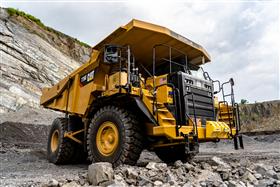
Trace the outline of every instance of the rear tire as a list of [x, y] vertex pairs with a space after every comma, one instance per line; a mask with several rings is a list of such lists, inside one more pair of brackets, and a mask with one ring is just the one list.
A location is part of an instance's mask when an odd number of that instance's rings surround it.
[[89, 160], [92, 162], [110, 162], [115, 167], [121, 164], [126, 164], [135, 165], [141, 154], [143, 147], [143, 138], [139, 124], [134, 115], [123, 109], [115, 106], [105, 106], [96, 112], [89, 126], [87, 138], [87, 145]]
[[74, 148], [70, 139], [64, 137], [64, 134], [67, 130], [67, 119], [65, 118], [56, 118], [53, 122], [50, 131], [48, 139], [47, 152], [47, 157], [50, 162], [56, 164], [65, 164], [70, 163], [74, 153]]
[[171, 164], [177, 161], [177, 160], [181, 160], [184, 163], [189, 161], [193, 159], [193, 157], [197, 154], [191, 153], [187, 154], [185, 153], [185, 149], [184, 145], [176, 145], [178, 146], [174, 146], [158, 148], [155, 151], [156, 155], [164, 162], [168, 164]]

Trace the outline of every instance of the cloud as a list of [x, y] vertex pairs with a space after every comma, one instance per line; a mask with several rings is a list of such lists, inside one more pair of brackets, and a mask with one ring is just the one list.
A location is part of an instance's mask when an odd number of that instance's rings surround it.
[[239, 1], [235, 2], [230, 1], [229, 3], [212, 1], [179, 2], [163, 1], [160, 2], [156, 1], [129, 1], [122, 3], [10, 3], [6, 0], [2, 5], [19, 8], [40, 18], [45, 24], [88, 43], [92, 45], [96, 44], [118, 27], [125, 24], [133, 18], [140, 19], [165, 26], [205, 47], [212, 57], [212, 62], [204, 66], [213, 78], [225, 81], [232, 77], [236, 80], [236, 96], [238, 101], [242, 98], [246, 99], [252, 102], [266, 100], [279, 99], [279, 47], [280, 36], [279, 29], [279, 12], [278, 8], [279, 4], [277, 1], [267, 2], [243, 2]]

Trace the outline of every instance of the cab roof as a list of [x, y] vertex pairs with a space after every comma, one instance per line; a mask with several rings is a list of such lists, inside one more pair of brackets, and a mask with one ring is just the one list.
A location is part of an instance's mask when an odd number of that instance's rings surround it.
[[[204, 48], [198, 44], [178, 34], [167, 28], [161, 26], [138, 20], [134, 19], [124, 26], [120, 27], [116, 30], [95, 46], [94, 45], [93, 49], [98, 50], [103, 50], [103, 47], [108, 44], [123, 45], [129, 45], [135, 57], [136, 61], [141, 63], [144, 65], [151, 65], [152, 61], [153, 46], [160, 44], [164, 44], [170, 46], [179, 50], [187, 55], [188, 62], [195, 65], [199, 65], [205, 63], [210, 62], [210, 56]], [[169, 54], [166, 50], [162, 50], [158, 49], [156, 54], [164, 58], [168, 58]]]

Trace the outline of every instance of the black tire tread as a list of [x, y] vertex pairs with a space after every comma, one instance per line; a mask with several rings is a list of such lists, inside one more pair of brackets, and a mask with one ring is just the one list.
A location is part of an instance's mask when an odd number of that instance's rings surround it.
[[[89, 130], [88, 132], [91, 132], [91, 128], [93, 128], [94, 122], [98, 116], [103, 115], [101, 114], [108, 111], [113, 112], [114, 112], [119, 116], [121, 120], [124, 125], [125, 132], [124, 133], [125, 143], [121, 146], [123, 146], [122, 153], [119, 158], [115, 163], [111, 163], [114, 165], [112, 166], [117, 166], [121, 164], [126, 164], [135, 165], [140, 156], [141, 153], [143, 148], [143, 140], [142, 131], [137, 121], [135, 116], [131, 114], [127, 111], [121, 108], [114, 106], [106, 106], [97, 111], [92, 120], [92, 121], [89, 126]], [[91, 137], [90, 139], [91, 134], [89, 133], [88, 133], [87, 137], [88, 159], [93, 162], [97, 162], [100, 160], [95, 160], [93, 153], [90, 147], [91, 147], [92, 142], [90, 142]]]
[[[63, 133], [67, 131], [67, 119], [65, 118], [56, 118], [53, 123], [53, 126], [56, 122], [59, 126], [60, 130], [60, 138], [59, 136], [60, 141], [59, 141], [60, 143], [58, 147], [58, 152], [55, 158], [51, 160], [50, 160], [48, 152], [48, 159], [52, 162], [55, 164], [66, 164], [70, 163], [74, 152], [74, 148], [72, 144], [70, 139], [63, 136], [65, 134]], [[50, 143], [52, 134], [50, 134], [49, 137], [48, 144]]]

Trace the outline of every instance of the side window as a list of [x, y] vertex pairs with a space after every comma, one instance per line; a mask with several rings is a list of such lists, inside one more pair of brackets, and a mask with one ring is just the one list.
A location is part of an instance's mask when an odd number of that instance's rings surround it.
[[107, 45], [106, 47], [105, 45], [104, 54], [104, 62], [107, 63], [118, 63], [118, 55], [119, 57], [118, 47], [116, 46], [111, 45]]

